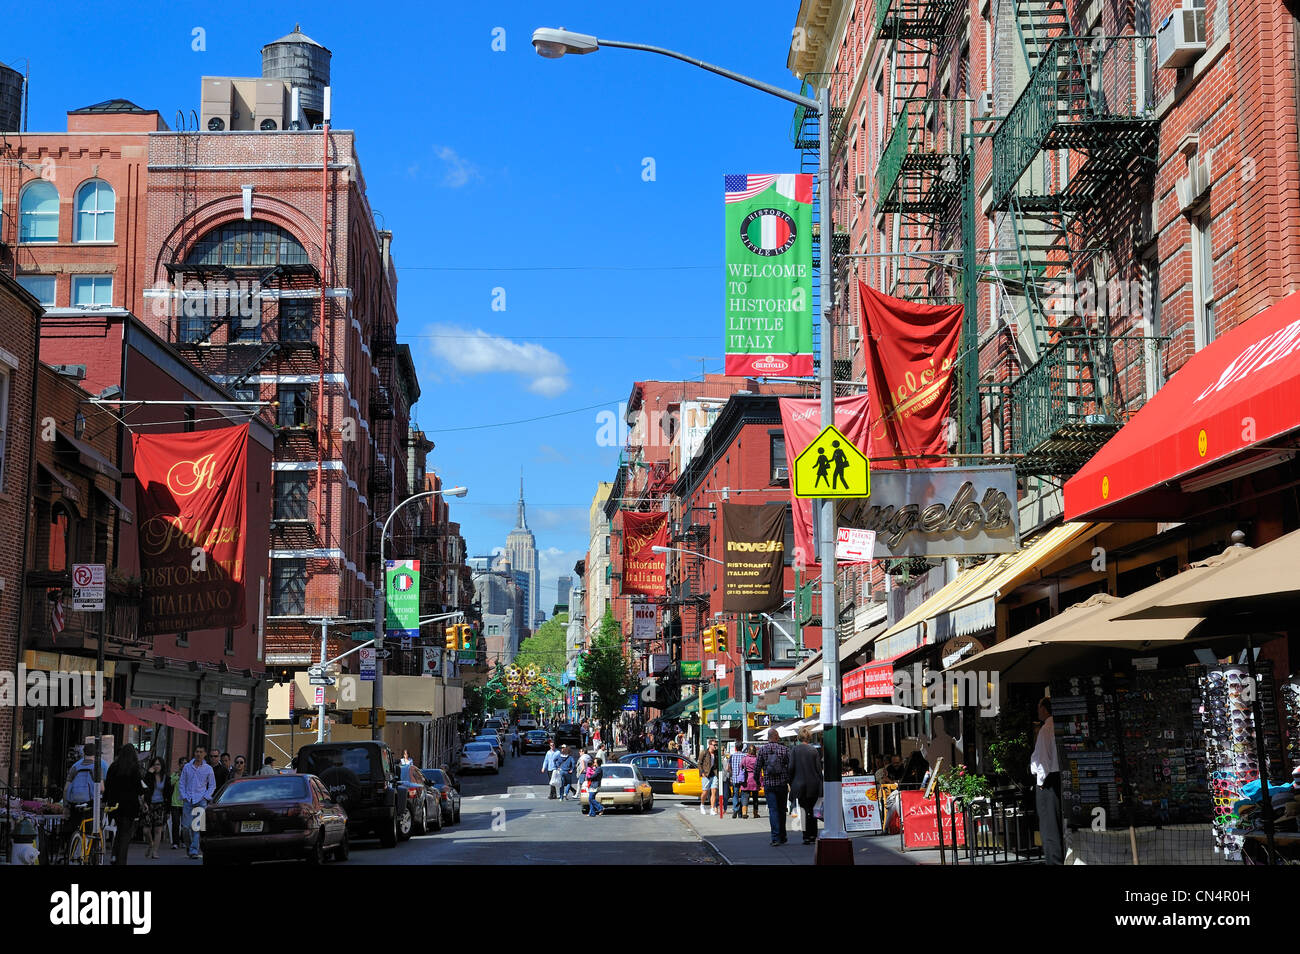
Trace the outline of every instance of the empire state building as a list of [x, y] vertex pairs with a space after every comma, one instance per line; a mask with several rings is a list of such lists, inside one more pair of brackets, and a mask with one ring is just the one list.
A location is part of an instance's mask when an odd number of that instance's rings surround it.
[[517, 523], [516, 527], [508, 534], [505, 549], [513, 569], [527, 577], [526, 618], [521, 624], [530, 630], [535, 629], [538, 612], [540, 584], [535, 536], [526, 524], [523, 480], [521, 476]]

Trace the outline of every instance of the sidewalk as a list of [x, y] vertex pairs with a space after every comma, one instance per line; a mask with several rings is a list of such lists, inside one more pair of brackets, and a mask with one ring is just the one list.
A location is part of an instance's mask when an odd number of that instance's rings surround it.
[[[700, 815], [698, 801], [676, 802], [661, 801], [669, 810], [677, 811], [683, 823], [716, 851], [729, 864], [758, 865], [813, 865], [815, 856], [815, 845], [802, 845], [802, 829], [787, 817], [787, 844], [775, 847], [770, 845], [770, 829], [765, 806], [760, 806], [759, 818], [733, 819], [728, 813], [724, 818], [714, 814]], [[928, 850], [904, 852], [898, 847], [898, 835], [856, 834], [851, 836], [854, 847], [854, 862], [859, 865], [919, 865], [940, 863], [937, 850]]]

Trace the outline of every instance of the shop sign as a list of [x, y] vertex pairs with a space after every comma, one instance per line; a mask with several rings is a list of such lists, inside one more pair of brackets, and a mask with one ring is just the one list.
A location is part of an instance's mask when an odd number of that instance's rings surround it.
[[633, 604], [633, 618], [632, 639], [649, 640], [655, 638], [657, 625], [657, 605], [649, 602], [638, 602]]
[[759, 696], [774, 688], [790, 675], [791, 670], [785, 669], [758, 669], [750, 671], [751, 691], [754, 696]]
[[879, 831], [883, 829], [882, 818], [874, 779], [863, 776], [843, 778], [841, 782], [842, 815], [846, 830], [850, 832]]
[[936, 814], [936, 802], [933, 795], [927, 798], [923, 790], [899, 791], [902, 830], [905, 848], [937, 848], [939, 844], [939, 824], [943, 825], [943, 843], [948, 846], [953, 845], [954, 829], [957, 845], [965, 845], [964, 819], [961, 813], [957, 814], [954, 822], [951, 810], [951, 796], [946, 793], [940, 793], [938, 814]]
[[1019, 549], [1018, 513], [1014, 467], [1008, 466], [983, 466], [979, 467], [880, 470], [874, 477], [870, 498], [849, 500], [838, 505], [837, 526], [876, 532], [876, 558], [943, 557], [1012, 553]]
[[683, 660], [679, 662], [681, 677], [684, 680], [700, 680], [703, 675], [703, 665], [701, 660]]
[[857, 668], [845, 674], [842, 681], [842, 701], [847, 704], [869, 698], [892, 698], [894, 692], [893, 675], [893, 667], [891, 663], [869, 664]]

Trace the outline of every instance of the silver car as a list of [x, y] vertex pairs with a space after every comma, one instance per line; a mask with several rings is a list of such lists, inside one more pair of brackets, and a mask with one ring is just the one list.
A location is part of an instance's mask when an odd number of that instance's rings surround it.
[[461, 757], [461, 773], [472, 771], [490, 771], [494, 774], [498, 774], [500, 770], [500, 765], [496, 752], [489, 743], [475, 741], [465, 745]]

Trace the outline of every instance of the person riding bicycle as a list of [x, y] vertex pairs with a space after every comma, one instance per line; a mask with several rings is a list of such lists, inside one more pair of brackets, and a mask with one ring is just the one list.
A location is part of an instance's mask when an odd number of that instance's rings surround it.
[[73, 764], [68, 773], [64, 788], [65, 817], [69, 837], [78, 830], [83, 819], [90, 817], [96, 789], [102, 792], [103, 787], [102, 783], [108, 769], [108, 763], [101, 758], [100, 763], [99, 782], [95, 781], [95, 743], [88, 743], [82, 746], [82, 758]]

